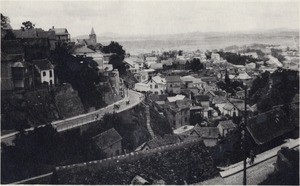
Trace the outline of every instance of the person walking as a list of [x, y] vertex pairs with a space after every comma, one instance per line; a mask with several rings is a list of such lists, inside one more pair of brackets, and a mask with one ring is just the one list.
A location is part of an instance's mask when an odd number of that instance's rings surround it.
[[248, 164], [252, 165], [254, 162], [255, 157], [256, 157], [253, 151], [254, 150], [250, 150], [250, 163]]

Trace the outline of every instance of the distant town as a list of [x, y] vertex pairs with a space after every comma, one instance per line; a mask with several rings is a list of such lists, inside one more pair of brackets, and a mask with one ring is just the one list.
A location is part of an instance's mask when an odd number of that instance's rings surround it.
[[30, 21], [25, 20], [19, 28], [11, 28], [9, 15], [1, 15], [1, 184], [95, 184], [99, 185], [144, 184], [203, 184], [208, 185], [243, 184], [243, 171], [247, 168], [247, 184], [263, 184], [290, 185], [299, 184], [299, 36], [292, 36], [293, 43], [289, 46], [270, 44], [255, 43], [239, 46], [235, 45], [211, 50], [155, 50], [137, 53], [125, 50], [119, 41], [111, 41], [108, 45], [103, 45], [92, 25], [86, 38], [74, 39], [67, 28], [60, 28], [50, 25], [48, 30], [44, 30]]

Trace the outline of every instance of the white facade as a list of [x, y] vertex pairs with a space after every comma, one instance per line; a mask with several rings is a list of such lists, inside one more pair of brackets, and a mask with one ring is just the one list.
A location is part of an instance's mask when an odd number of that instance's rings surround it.
[[54, 79], [54, 70], [52, 69], [48, 69], [50, 70], [42, 70], [40, 73], [41, 79], [41, 83], [47, 82], [49, 85], [53, 85], [55, 84]]
[[219, 54], [217, 53], [212, 53], [211, 55], [211, 59], [215, 61], [216, 59], [216, 61], [220, 61], [221, 59]]
[[162, 78], [158, 76], [156, 76], [150, 79], [150, 80], [143, 83], [136, 83], [134, 88], [136, 91], [143, 92], [148, 92], [160, 95], [166, 93], [166, 82], [165, 78]]

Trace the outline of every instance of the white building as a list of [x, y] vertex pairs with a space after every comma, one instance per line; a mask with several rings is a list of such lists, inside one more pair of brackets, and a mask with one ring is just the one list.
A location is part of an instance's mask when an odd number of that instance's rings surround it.
[[211, 59], [214, 61], [220, 61], [221, 59], [220, 55], [217, 53], [212, 53], [211, 55]]
[[131, 73], [138, 73], [140, 69], [139, 65], [131, 58], [125, 58], [124, 61], [125, 62], [127, 67]]
[[43, 59], [39, 60], [33, 60], [33, 63], [36, 69], [40, 76], [39, 78], [41, 83], [47, 82], [51, 86], [55, 84], [54, 77], [54, 67], [51, 62], [47, 59]]
[[160, 95], [166, 93], [166, 82], [165, 78], [161, 78], [160, 76], [156, 76], [149, 79], [149, 80], [143, 83], [136, 83], [134, 88], [136, 91], [143, 92], [148, 92]]

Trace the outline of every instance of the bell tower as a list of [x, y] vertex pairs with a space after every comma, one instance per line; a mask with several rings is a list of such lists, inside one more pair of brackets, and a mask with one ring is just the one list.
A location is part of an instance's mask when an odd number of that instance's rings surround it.
[[93, 28], [92, 29], [90, 35], [89, 33], [89, 38], [92, 42], [97, 43], [97, 40], [96, 35]]

